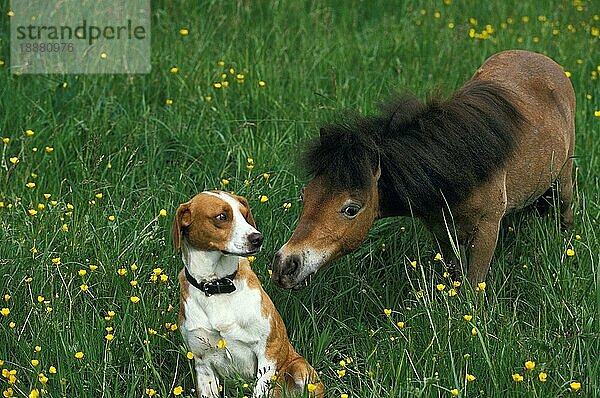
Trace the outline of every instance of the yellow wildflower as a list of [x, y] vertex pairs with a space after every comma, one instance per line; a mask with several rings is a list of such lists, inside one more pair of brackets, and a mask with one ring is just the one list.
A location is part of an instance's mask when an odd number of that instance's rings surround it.
[[81, 351], [79, 351], [75, 353], [74, 356], [77, 359], [82, 359], [84, 357], [84, 353]]
[[516, 373], [512, 375], [513, 380], [516, 382], [522, 382], [524, 380], [523, 376], [518, 373]]
[[538, 379], [539, 377], [540, 382], [546, 382], [547, 380], [547, 373], [543, 372], [540, 372], [538, 375]]
[[535, 367], [535, 362], [533, 361], [526, 361], [525, 364], [525, 368], [530, 371], [534, 369]]
[[577, 391], [581, 389], [581, 384], [579, 382], [575, 381], [573, 382], [571, 382], [569, 386], [573, 391]]

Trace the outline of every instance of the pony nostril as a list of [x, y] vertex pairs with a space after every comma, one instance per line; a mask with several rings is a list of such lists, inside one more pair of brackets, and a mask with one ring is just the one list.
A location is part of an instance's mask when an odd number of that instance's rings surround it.
[[295, 273], [301, 265], [301, 261], [302, 262], [300, 257], [296, 255], [292, 255], [285, 260], [284, 266], [282, 272], [283, 275], [291, 275]]
[[264, 238], [262, 234], [260, 233], [253, 233], [248, 236], [248, 240], [252, 247], [256, 248], [261, 246], [263, 242]]

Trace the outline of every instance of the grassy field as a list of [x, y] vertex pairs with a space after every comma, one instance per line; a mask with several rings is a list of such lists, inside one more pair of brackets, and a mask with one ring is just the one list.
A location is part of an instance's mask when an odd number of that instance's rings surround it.
[[[600, 85], [600, 4], [596, 1], [416, 1], [412, 2], [266, 1], [163, 1], [153, 2], [152, 71], [149, 75], [13, 76], [8, 71], [8, 3], [3, 1], [0, 16], [0, 58], [6, 63], [0, 71], [0, 310], [0, 391], [8, 397], [94, 397], [193, 396], [193, 366], [176, 325], [178, 302], [177, 274], [183, 263], [171, 246], [170, 229], [175, 207], [203, 189], [222, 188], [247, 197], [267, 242], [252, 265], [285, 320], [293, 344], [322, 374], [328, 397], [541, 397], [600, 396]], [[320, 123], [349, 108], [372, 113], [379, 101], [396, 91], [409, 91], [426, 98], [433, 91], [445, 96], [461, 85], [490, 54], [512, 48], [529, 49], [550, 55], [569, 72], [577, 97], [575, 229], [561, 234], [555, 214], [539, 217], [527, 211], [507, 219], [484, 294], [474, 296], [461, 289], [455, 297], [430, 237], [417, 220], [396, 218], [378, 221], [361, 249], [314, 277], [309, 287], [299, 292], [281, 291], [269, 281], [268, 267], [275, 251], [288, 239], [300, 212], [299, 192], [304, 180], [293, 161], [304, 139], [315, 136]], [[240, 380], [228, 380], [224, 386], [225, 397], [241, 397], [252, 393]]]

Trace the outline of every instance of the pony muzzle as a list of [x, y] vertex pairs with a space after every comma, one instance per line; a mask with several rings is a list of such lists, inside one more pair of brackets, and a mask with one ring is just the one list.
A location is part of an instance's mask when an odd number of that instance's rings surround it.
[[326, 261], [326, 256], [309, 251], [291, 252], [285, 252], [284, 248], [275, 254], [272, 264], [272, 279], [277, 286], [287, 289], [298, 289], [305, 285], [302, 283], [309, 277], [318, 271]]

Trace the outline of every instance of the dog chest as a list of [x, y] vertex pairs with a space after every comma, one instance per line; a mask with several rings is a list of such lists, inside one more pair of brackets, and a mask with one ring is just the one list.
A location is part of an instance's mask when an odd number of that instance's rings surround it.
[[258, 356], [264, 357], [266, 348], [266, 341], [270, 331], [270, 316], [265, 316], [262, 311], [262, 297], [259, 289], [251, 289], [243, 281], [233, 294], [221, 294], [208, 297], [196, 289], [190, 289], [190, 294], [182, 305], [185, 305], [185, 317], [180, 326], [184, 337], [190, 349], [199, 360], [208, 361], [222, 374], [234, 374], [255, 377]]

